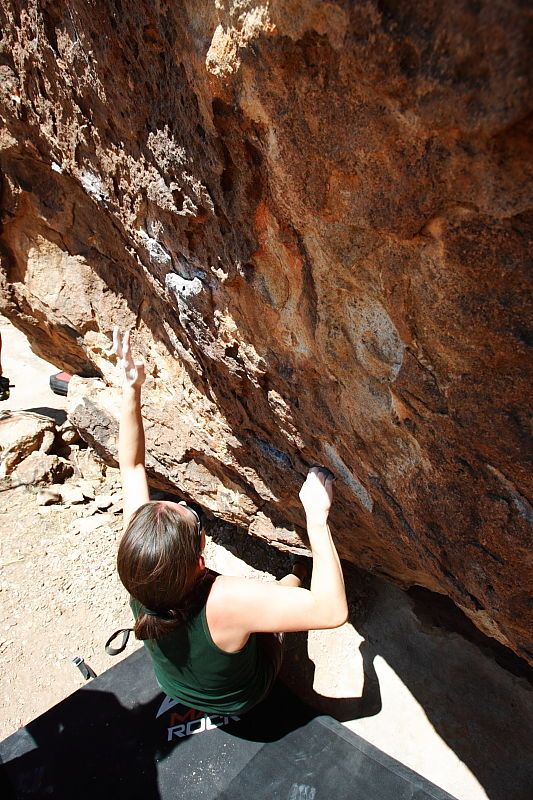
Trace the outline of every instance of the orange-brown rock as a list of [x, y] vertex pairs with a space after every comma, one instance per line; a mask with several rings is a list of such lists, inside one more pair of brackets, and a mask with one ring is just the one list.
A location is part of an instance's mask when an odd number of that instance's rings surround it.
[[112, 458], [114, 443], [116, 371], [107, 352], [113, 324], [134, 327], [134, 347], [149, 365], [145, 397], [150, 471], [159, 484], [179, 486], [217, 514], [285, 547], [298, 547], [303, 522], [296, 491], [308, 465], [323, 462], [337, 475], [333, 531], [343, 557], [406, 584], [417, 583], [451, 596], [482, 627], [529, 659], [533, 658], [527, 408], [528, 395], [526, 266], [532, 226], [529, 11], [525, 3], [458, 0], [435, 2], [281, 0], [229, 2], [29, 2], [1, 0], [1, 23], [2, 311], [28, 334], [36, 351], [73, 372], [104, 379], [77, 386], [72, 412], [98, 449]]

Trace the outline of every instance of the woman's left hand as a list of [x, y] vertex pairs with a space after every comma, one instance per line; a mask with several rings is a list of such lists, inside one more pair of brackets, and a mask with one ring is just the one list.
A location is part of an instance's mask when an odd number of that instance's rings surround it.
[[117, 326], [113, 331], [113, 351], [117, 356], [120, 364], [124, 371], [124, 379], [126, 384], [132, 388], [140, 388], [145, 380], [145, 365], [142, 360], [134, 361], [130, 347], [130, 332], [129, 330], [122, 334]]

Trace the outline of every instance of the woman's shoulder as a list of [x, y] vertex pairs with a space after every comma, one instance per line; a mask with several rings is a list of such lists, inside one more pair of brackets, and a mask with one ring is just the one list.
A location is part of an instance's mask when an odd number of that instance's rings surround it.
[[254, 587], [258, 583], [257, 579], [244, 577], [219, 575], [214, 580], [210, 591], [207, 603], [208, 603], [210, 612], [215, 613], [219, 612], [226, 617], [231, 614], [233, 610], [239, 611], [247, 600], [253, 597], [254, 591]]
[[251, 579], [235, 576], [217, 575], [213, 580], [209, 596], [209, 601], [217, 603], [220, 602], [226, 602], [231, 599], [234, 595], [240, 595], [244, 592], [245, 593]]

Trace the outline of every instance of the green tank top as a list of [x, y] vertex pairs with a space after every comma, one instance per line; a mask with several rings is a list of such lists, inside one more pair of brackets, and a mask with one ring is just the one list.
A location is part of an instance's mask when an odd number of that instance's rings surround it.
[[[157, 681], [163, 691], [170, 697], [193, 709], [216, 714], [233, 714], [242, 713], [258, 703], [268, 692], [275, 678], [275, 667], [261, 647], [255, 634], [251, 634], [245, 646], [239, 652], [231, 653], [223, 651], [213, 641], [207, 624], [205, 603], [200, 610], [192, 613], [188, 620], [162, 639], [143, 641], [151, 657]], [[129, 602], [136, 620], [142, 605], [132, 597]]]

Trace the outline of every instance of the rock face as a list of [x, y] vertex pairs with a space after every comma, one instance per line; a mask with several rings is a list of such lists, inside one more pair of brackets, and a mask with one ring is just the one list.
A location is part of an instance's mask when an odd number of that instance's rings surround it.
[[112, 459], [115, 433], [117, 373], [107, 352], [113, 324], [134, 327], [134, 347], [149, 365], [145, 402], [150, 471], [157, 483], [176, 486], [224, 518], [288, 548], [301, 546], [302, 516], [296, 494], [308, 464], [324, 463], [337, 475], [333, 529], [342, 557], [408, 585], [416, 583], [449, 595], [485, 630], [533, 660], [529, 559], [531, 511], [528, 501], [526, 253], [532, 229], [527, 4], [515, 2], [329, 2], [284, 0], [228, 2], [23, 2], [2, 0], [1, 27], [2, 311], [27, 333], [35, 350], [70, 371], [104, 380], [77, 384], [72, 410], [91, 442]]

